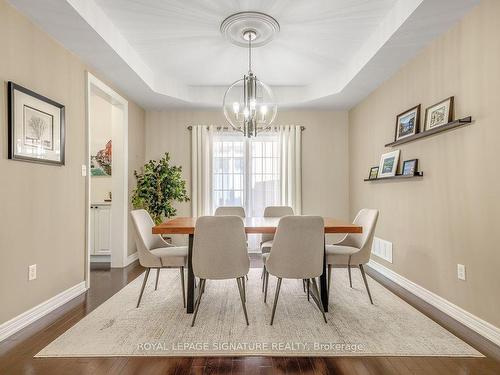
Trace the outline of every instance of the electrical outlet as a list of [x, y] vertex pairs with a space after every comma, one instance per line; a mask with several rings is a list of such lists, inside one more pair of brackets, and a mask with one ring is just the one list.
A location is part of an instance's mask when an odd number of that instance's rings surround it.
[[457, 276], [459, 280], [466, 280], [466, 272], [465, 265], [459, 264], [457, 264]]
[[37, 277], [37, 265], [35, 264], [29, 266], [28, 279], [30, 281], [35, 280]]

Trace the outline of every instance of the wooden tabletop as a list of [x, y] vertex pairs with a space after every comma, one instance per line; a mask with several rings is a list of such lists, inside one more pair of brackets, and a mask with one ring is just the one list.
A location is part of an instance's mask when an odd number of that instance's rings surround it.
[[[192, 217], [179, 217], [153, 227], [153, 234], [193, 234], [196, 223], [196, 218]], [[274, 234], [280, 218], [270, 217], [248, 217], [243, 219], [246, 233], [260, 234], [267, 233]], [[325, 226], [325, 233], [362, 233], [362, 227], [336, 219], [326, 217], [324, 218]]]

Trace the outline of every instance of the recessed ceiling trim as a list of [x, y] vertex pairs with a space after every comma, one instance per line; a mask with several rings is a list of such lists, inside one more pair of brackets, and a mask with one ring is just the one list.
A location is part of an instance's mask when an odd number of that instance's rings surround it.
[[[338, 68], [332, 68], [327, 59], [322, 59], [321, 51], [293, 49], [294, 44], [285, 42], [290, 34], [313, 41], [314, 36], [326, 26], [324, 20], [301, 23], [301, 13], [292, 14], [295, 18], [286, 18], [290, 11], [280, 13], [279, 7], [271, 7], [282, 23], [281, 34], [270, 47], [265, 47], [257, 51], [258, 60], [273, 67], [270, 71], [271, 77], [287, 77], [280, 68], [295, 62], [308, 62], [313, 60], [319, 69], [327, 67], [319, 79], [311, 75], [311, 80], [302, 82], [285, 81], [271, 86], [281, 107], [326, 108], [346, 109], [356, 105], [374, 89], [393, 74], [424, 46], [462, 17], [478, 0], [398, 0], [383, 20], [377, 20], [377, 27], [371, 30], [370, 35]], [[148, 62], [147, 57], [140, 49], [135, 49], [135, 41], [126, 37], [126, 30], [115, 25], [115, 19], [102, 8], [100, 2], [113, 0], [7, 0], [67, 48], [75, 53], [102, 78], [111, 83], [126, 96], [148, 109], [219, 107], [223, 93], [223, 83], [188, 82], [171, 71], [164, 71]], [[219, 55], [229, 56], [218, 69], [228, 77], [228, 85], [234, 78], [225, 72], [236, 60], [239, 50], [226, 43], [217, 30], [217, 25], [224, 16], [208, 18], [204, 7], [193, 31], [204, 30], [202, 42], [210, 46], [210, 57], [207, 63], [220, 64], [217, 59]], [[173, 34], [159, 35], [158, 41], [167, 40], [180, 40], [181, 45], [201, 43], [198, 36], [178, 37], [174, 29]], [[179, 62], [207, 52], [188, 46], [171, 59]], [[162, 21], [158, 14], [146, 15], [157, 23]], [[352, 1], [361, 5], [354, 11], [362, 11], [366, 4], [360, 0]], [[183, 1], [182, 10], [187, 11], [185, 17], [194, 17]], [[175, 5], [182, 4], [172, 0], [162, 0], [162, 7], [171, 3]], [[281, 4], [296, 4], [285, 0], [275, 0]], [[207, 25], [214, 25], [215, 29], [207, 33]], [[340, 60], [343, 53], [341, 49], [335, 51]], [[207, 67], [195, 59], [202, 71]], [[142, 2], [129, 1], [135, 7]], [[349, 4], [351, 0], [337, 0]]]

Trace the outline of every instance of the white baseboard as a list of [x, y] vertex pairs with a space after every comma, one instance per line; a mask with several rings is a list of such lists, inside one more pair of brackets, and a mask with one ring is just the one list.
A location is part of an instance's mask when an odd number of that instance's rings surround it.
[[126, 262], [125, 266], [127, 266], [134, 262], [134, 261], [138, 259], [138, 253], [137, 251], [134, 253], [129, 255]]
[[370, 259], [368, 266], [413, 294], [469, 328], [500, 347], [500, 328], [493, 325], [470, 313], [456, 305], [432, 292], [413, 282], [400, 275], [386, 267]]
[[86, 291], [85, 281], [84, 281], [64, 291], [34, 307], [23, 313], [0, 325], [0, 341], [2, 341], [25, 327], [39, 319], [78, 296]]

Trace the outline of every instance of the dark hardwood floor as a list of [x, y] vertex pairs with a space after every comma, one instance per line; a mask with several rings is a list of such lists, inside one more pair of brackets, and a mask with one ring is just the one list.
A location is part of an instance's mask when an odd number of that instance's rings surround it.
[[[253, 374], [257, 375], [272, 374], [312, 374], [393, 375], [456, 375], [461, 374], [500, 375], [500, 363], [491, 358], [406, 357], [315, 357], [311, 358], [255, 357], [160, 358], [156, 357], [69, 358], [33, 358], [35, 354], [123, 287], [129, 282], [141, 274], [143, 270], [137, 263], [124, 269], [96, 270], [91, 271], [91, 290], [70, 302], [0, 343], [0, 375], [35, 374], [47, 374], [52, 375], [65, 374], [176, 374]], [[260, 267], [259, 259], [252, 259], [252, 267]]]

